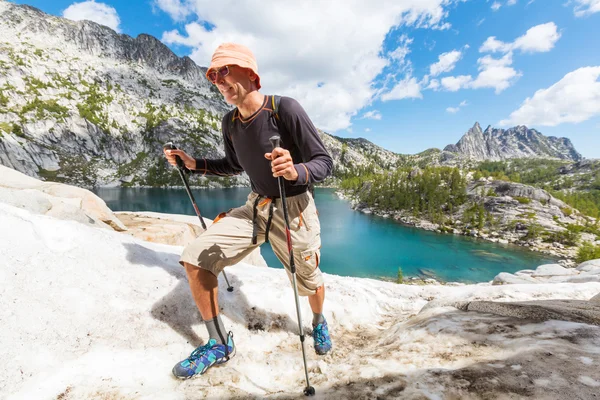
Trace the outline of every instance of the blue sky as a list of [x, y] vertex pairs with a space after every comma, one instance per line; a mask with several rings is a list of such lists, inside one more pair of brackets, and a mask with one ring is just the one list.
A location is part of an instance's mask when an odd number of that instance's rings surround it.
[[302, 103], [317, 126], [342, 137], [364, 137], [392, 151], [411, 154], [456, 142], [477, 120], [482, 126], [507, 127], [522, 123], [549, 136], [567, 136], [586, 158], [600, 158], [600, 0], [523, 0], [473, 1], [423, 0], [417, 5], [401, 0], [373, 2], [342, 0], [323, 2], [299, 2], [293, 5], [271, 0], [258, 3], [228, 0], [213, 2], [205, 0], [99, 0], [88, 14], [78, 2], [60, 0], [15, 1], [35, 6], [50, 14], [103, 19], [104, 23], [131, 37], [146, 32], [162, 40], [179, 56], [188, 55], [201, 65], [206, 65], [214, 48], [223, 41], [237, 41], [248, 45], [257, 55], [264, 93], [275, 93], [295, 97]]

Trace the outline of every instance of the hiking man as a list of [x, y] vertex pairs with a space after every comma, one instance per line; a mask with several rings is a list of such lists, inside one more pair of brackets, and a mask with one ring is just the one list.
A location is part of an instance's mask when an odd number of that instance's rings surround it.
[[[325, 355], [332, 347], [327, 324], [323, 314], [325, 291], [322, 274], [319, 268], [320, 245], [320, 223], [309, 185], [323, 180], [332, 172], [333, 162], [310, 119], [298, 102], [291, 98], [267, 96], [258, 91], [261, 87], [256, 60], [249, 49], [239, 44], [223, 43], [215, 51], [205, 76], [218, 88], [227, 103], [236, 107], [224, 116], [221, 123], [226, 157], [214, 160], [192, 157], [181, 150], [164, 150], [169, 163], [176, 166], [176, 156], [180, 157], [190, 172], [216, 176], [231, 176], [246, 172], [250, 179], [252, 190], [245, 205], [220, 214], [206, 231], [184, 249], [179, 262], [185, 267], [192, 295], [208, 330], [209, 339], [206, 344], [195, 349], [188, 358], [175, 365], [172, 374], [181, 379], [202, 374], [213, 365], [227, 362], [235, 353], [233, 334], [227, 332], [219, 315], [217, 275], [226, 267], [237, 263], [267, 240], [291, 277], [285, 230], [277, 177], [283, 176], [297, 271], [298, 292], [302, 296], [307, 296], [313, 313], [313, 335], [315, 352]], [[282, 146], [273, 149], [269, 140], [273, 135], [280, 135]]]

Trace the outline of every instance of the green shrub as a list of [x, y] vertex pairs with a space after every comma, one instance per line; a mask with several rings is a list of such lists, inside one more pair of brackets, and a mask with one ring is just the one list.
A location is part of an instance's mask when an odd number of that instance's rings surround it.
[[569, 207], [565, 207], [561, 208], [561, 212], [562, 211], [564, 215], [568, 216], [572, 215], [573, 211], [573, 209]]
[[0, 90], [0, 106], [5, 107], [8, 105], [9, 99], [6, 95], [5, 96], [2, 90]]
[[397, 282], [398, 284], [402, 284], [403, 282], [403, 272], [401, 267], [398, 268], [397, 278]]
[[557, 242], [569, 246], [576, 246], [578, 241], [580, 237], [580, 233], [568, 230], [553, 232], [549, 233], [544, 239], [545, 242]]
[[12, 126], [12, 133], [19, 137], [26, 138], [20, 125], [13, 123]]
[[580, 263], [586, 261], [594, 259], [600, 259], [600, 246], [594, 246], [592, 243], [586, 242], [579, 247], [578, 252], [576, 258], [576, 262]]
[[529, 204], [531, 201], [531, 199], [526, 197], [516, 196], [512, 197], [519, 202], [521, 204]]
[[546, 232], [542, 227], [542, 226], [536, 223], [532, 223], [527, 226], [527, 232], [525, 236], [523, 238], [524, 240], [537, 239], [541, 237], [545, 236]]

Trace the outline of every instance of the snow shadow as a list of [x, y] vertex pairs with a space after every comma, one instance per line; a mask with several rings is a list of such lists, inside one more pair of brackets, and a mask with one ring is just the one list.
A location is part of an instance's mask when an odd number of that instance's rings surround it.
[[[177, 285], [166, 295], [156, 301], [152, 307], [151, 314], [155, 319], [165, 323], [189, 342], [194, 348], [205, 343], [192, 327], [203, 322], [190, 291], [185, 270], [179, 263], [179, 255], [156, 251], [137, 243], [124, 243], [127, 253], [127, 260], [133, 264], [144, 265], [148, 267], [160, 267], [178, 279]], [[228, 292], [225, 278], [220, 274], [218, 281], [219, 289], [219, 304], [220, 312], [236, 323], [244, 325], [250, 330], [281, 330], [297, 334], [297, 323], [286, 314], [273, 313], [250, 304], [247, 298], [240, 289], [244, 284], [236, 274], [226, 269], [227, 276], [230, 284], [234, 288], [233, 292]]]

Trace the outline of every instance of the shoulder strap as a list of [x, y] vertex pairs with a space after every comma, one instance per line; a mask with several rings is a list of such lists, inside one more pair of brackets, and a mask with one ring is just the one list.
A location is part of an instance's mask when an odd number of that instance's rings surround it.
[[281, 99], [281, 96], [273, 95], [272, 98], [272, 107], [274, 115], [277, 120], [280, 120], [278, 112]]

